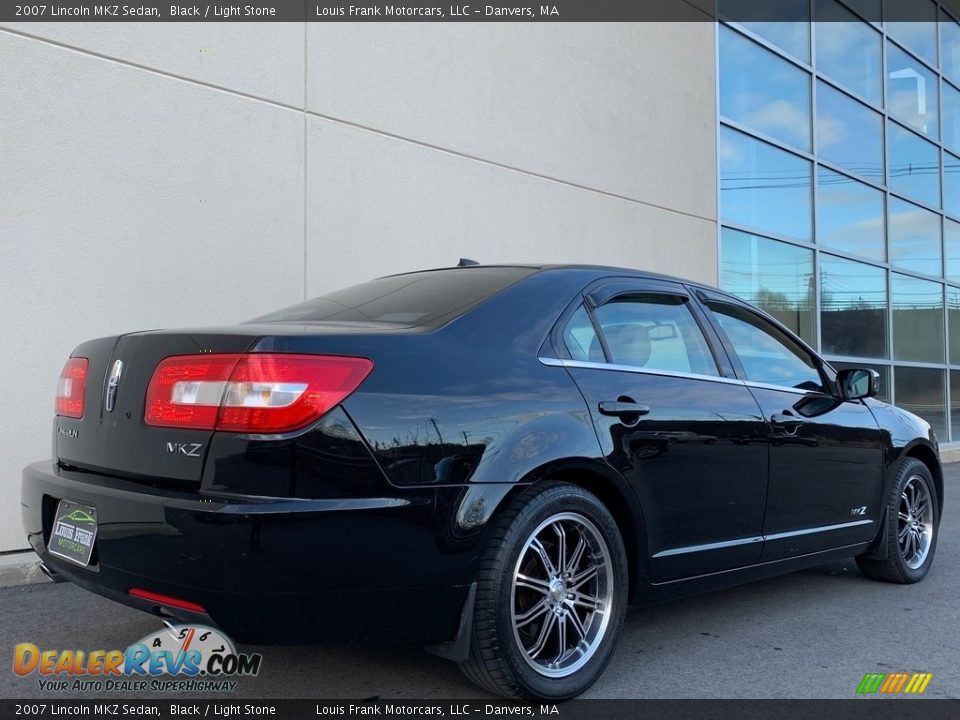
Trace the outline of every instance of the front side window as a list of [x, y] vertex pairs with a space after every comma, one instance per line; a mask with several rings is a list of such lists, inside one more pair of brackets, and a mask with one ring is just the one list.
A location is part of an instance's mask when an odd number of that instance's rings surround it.
[[805, 349], [776, 327], [759, 316], [745, 309], [723, 303], [709, 303], [709, 306], [741, 362], [747, 380], [755, 382], [805, 390], [824, 391], [823, 379], [814, 360]]
[[684, 299], [674, 296], [655, 294], [642, 294], [614, 300], [603, 305], [596, 310], [596, 317], [610, 352], [611, 363], [662, 371], [718, 375], [718, 369], [703, 335]]

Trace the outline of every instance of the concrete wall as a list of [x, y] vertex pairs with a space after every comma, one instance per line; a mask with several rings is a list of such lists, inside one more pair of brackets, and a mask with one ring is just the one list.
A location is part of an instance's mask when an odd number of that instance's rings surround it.
[[453, 264], [461, 255], [487, 262], [537, 261], [627, 264], [713, 282], [716, 278], [716, 212], [714, 28], [705, 23], [645, 25], [235, 24], [15, 24], [0, 26], [0, 296], [3, 309], [0, 396], [8, 400], [0, 421], [0, 552], [24, 547], [18, 512], [20, 467], [48, 455], [54, 387], [63, 361], [75, 345], [88, 337], [154, 327], [235, 322], [331, 289], [390, 272]]

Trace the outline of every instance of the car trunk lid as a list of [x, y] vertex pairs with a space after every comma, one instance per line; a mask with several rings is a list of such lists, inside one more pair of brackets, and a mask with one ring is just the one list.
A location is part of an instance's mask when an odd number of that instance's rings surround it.
[[89, 359], [83, 418], [55, 417], [55, 454], [61, 463], [110, 475], [157, 480], [199, 482], [212, 431], [148, 426], [144, 419], [147, 387], [158, 364], [166, 357], [210, 353], [242, 353], [252, 346], [258, 336], [252, 333], [207, 331], [187, 332], [154, 331], [98, 339], [82, 344], [72, 355]]

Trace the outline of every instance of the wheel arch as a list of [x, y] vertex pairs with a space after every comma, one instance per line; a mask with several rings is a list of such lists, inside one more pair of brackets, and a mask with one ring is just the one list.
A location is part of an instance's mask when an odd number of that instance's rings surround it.
[[901, 453], [901, 458], [909, 457], [917, 459], [927, 467], [933, 477], [937, 499], [938, 516], [942, 514], [944, 487], [944, 481], [941, 463], [935, 448], [918, 439]]
[[584, 458], [573, 458], [551, 463], [530, 473], [525, 479], [525, 489], [547, 482], [564, 482], [581, 487], [596, 496], [611, 513], [621, 533], [628, 561], [628, 573], [629, 603], [634, 601], [647, 573], [645, 524], [641, 507], [635, 493], [621, 476], [610, 466], [600, 461]]

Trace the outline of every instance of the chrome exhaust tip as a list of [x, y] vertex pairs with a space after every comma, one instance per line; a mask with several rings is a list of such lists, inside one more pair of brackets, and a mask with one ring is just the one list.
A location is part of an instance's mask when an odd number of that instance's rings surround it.
[[61, 583], [66, 581], [66, 579], [48, 567], [42, 560], [38, 565], [41, 571], [48, 579], [54, 583]]

